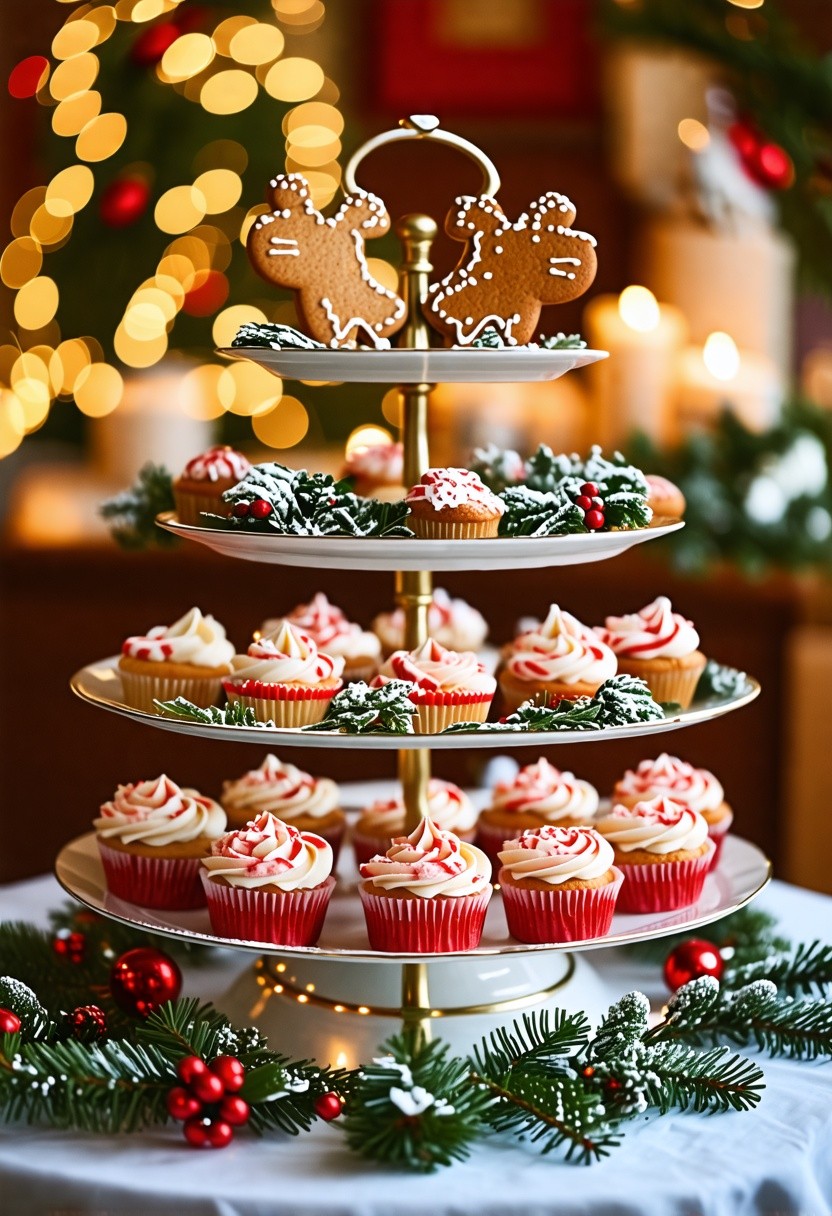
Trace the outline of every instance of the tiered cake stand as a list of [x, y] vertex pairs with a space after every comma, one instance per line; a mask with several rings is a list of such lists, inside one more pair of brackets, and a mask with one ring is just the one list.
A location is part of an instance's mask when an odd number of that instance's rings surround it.
[[[509, 938], [498, 893], [492, 900], [481, 947], [468, 953], [422, 956], [376, 953], [368, 945], [350, 857], [342, 856], [340, 881], [318, 946], [280, 949], [269, 943], [218, 939], [210, 933], [207, 912], [156, 913], [114, 898], [107, 892], [92, 833], [69, 844], [56, 859], [56, 876], [73, 896], [107, 916], [176, 938], [256, 952], [258, 960], [219, 1004], [234, 1018], [255, 1021], [289, 1052], [349, 1066], [369, 1058], [379, 1043], [403, 1023], [416, 1035], [430, 1036], [433, 1021], [442, 1019], [442, 1036], [462, 1048], [521, 1010], [542, 1007], [550, 1000], [599, 1014], [607, 998], [602, 983], [583, 955], [600, 947], [642, 941], [709, 923], [748, 903], [770, 881], [770, 863], [754, 845], [729, 835], [718, 870], [709, 876], [698, 904], [667, 914], [616, 916], [608, 937], [567, 944], [525, 946]], [[428, 215], [407, 215], [395, 228], [403, 246], [402, 292], [410, 310], [399, 348], [389, 351], [284, 351], [249, 348], [226, 352], [251, 359], [287, 378], [397, 383], [403, 399], [404, 483], [415, 484], [428, 466], [428, 401], [433, 379], [491, 382], [553, 379], [577, 366], [605, 357], [604, 352], [525, 350], [432, 350], [421, 308], [432, 267], [428, 257], [437, 226]], [[561, 537], [459, 542], [301, 537], [184, 526], [170, 515], [159, 518], [160, 526], [232, 557], [283, 565], [396, 570], [396, 597], [405, 614], [405, 645], [410, 650], [425, 641], [434, 570], [460, 569], [498, 571], [530, 566], [551, 567], [600, 560], [682, 526], [679, 521], [642, 530]], [[543, 747], [569, 742], [598, 742], [609, 737], [648, 736], [711, 719], [750, 702], [760, 691], [752, 679], [734, 696], [707, 700], [665, 720], [593, 732], [362, 736], [202, 724], [138, 712], [124, 703], [115, 657], [85, 667], [72, 680], [73, 691], [91, 704], [167, 730], [266, 745], [397, 750], [408, 832], [425, 815], [433, 749]], [[438, 138], [458, 146], [481, 165], [489, 194], [500, 186], [495, 168], [477, 149], [444, 132], [407, 129], [388, 138]], [[380, 136], [354, 157], [345, 175], [347, 190], [354, 188], [354, 171], [363, 154], [383, 140]]]

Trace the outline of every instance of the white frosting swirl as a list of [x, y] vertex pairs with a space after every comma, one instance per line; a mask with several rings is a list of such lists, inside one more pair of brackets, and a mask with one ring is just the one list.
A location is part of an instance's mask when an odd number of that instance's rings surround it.
[[122, 646], [122, 654], [142, 661], [182, 663], [196, 666], [228, 670], [234, 655], [234, 647], [226, 638], [225, 628], [210, 615], [203, 615], [199, 608], [194, 607], [171, 626], [155, 626], [144, 636], [133, 636], [126, 639]]
[[503, 515], [506, 504], [485, 486], [477, 474], [468, 470], [456, 468], [431, 468], [423, 474], [418, 484], [411, 489], [405, 500], [409, 505], [425, 501], [436, 511], [470, 505], [487, 508], [491, 515]]
[[567, 620], [558, 605], [552, 605], [549, 613], [540, 630], [522, 635], [516, 640], [506, 663], [507, 670], [518, 680], [532, 682], [560, 682], [566, 684], [586, 683], [598, 686], [617, 673], [617, 660], [611, 650], [593, 633], [580, 626], [580, 632]]
[[609, 872], [614, 862], [614, 848], [594, 829], [587, 827], [573, 827], [569, 828], [546, 825], [540, 828], [527, 830], [514, 840], [507, 840], [499, 856], [501, 863], [514, 879], [536, 880], [558, 885], [575, 880], [588, 881], [600, 878]]
[[235, 655], [232, 662], [235, 686], [247, 681], [259, 683], [299, 683], [315, 685], [341, 677], [345, 659], [319, 652], [313, 640], [294, 626], [284, 621], [274, 633], [263, 637], [251, 644], [246, 655]]
[[232, 479], [236, 482], [242, 480], [251, 468], [250, 462], [241, 453], [226, 445], [217, 445], [189, 461], [183, 470], [182, 477], [193, 480], [217, 482]]
[[[428, 789], [428, 816], [440, 830], [466, 833], [473, 829], [477, 820], [477, 811], [467, 794], [455, 784], [436, 778], [431, 778]], [[363, 810], [360, 818], [363, 828], [372, 834], [389, 838], [401, 835], [404, 829], [405, 809], [403, 798], [376, 801]]]
[[[316, 593], [308, 604], [299, 605], [284, 619], [311, 637], [319, 649], [334, 657], [378, 659], [381, 652], [381, 643], [376, 635], [349, 621], [341, 609], [331, 604], [323, 593]], [[261, 635], [273, 634], [284, 622], [279, 618], [264, 622], [261, 628]]]
[[442, 692], [472, 692], [492, 696], [496, 688], [496, 682], [473, 652], [456, 652], [447, 649], [429, 637], [423, 645], [412, 652], [398, 651], [391, 655], [374, 681], [374, 686], [394, 678], [415, 683], [420, 690]]
[[[479, 611], [460, 598], [452, 598], [444, 588], [436, 587], [428, 611], [428, 634], [442, 645], [454, 650], [479, 650], [486, 640], [488, 629], [485, 619]], [[372, 626], [387, 650], [401, 649], [404, 644], [404, 611], [396, 608], [393, 612], [381, 614], [375, 618]]]
[[115, 838], [127, 845], [135, 843], [157, 847], [191, 841], [203, 836], [211, 838], [218, 836], [226, 828], [226, 815], [217, 803], [192, 789], [182, 789], [165, 774], [156, 779], [119, 786], [112, 800], [101, 805], [99, 817], [94, 820], [95, 831], [104, 839]]
[[622, 805], [615, 806], [611, 812], [596, 822], [595, 827], [617, 850], [624, 853], [641, 849], [661, 856], [679, 850], [696, 851], [707, 840], [708, 828], [705, 819], [695, 810], [671, 799], [660, 797], [648, 801], [640, 802], [630, 809]]
[[385, 443], [387, 444], [363, 445], [351, 449], [347, 457], [345, 467], [345, 475], [364, 479], [380, 485], [400, 485], [403, 477], [403, 443]]
[[360, 866], [361, 876], [377, 888], [387, 891], [403, 890], [421, 898], [469, 896], [490, 889], [491, 863], [481, 850], [458, 839], [453, 833], [441, 830], [427, 817], [409, 837], [401, 837], [394, 841], [384, 857], [380, 855]]
[[724, 803], [724, 789], [718, 779], [708, 770], [698, 768], [678, 758], [664, 752], [654, 760], [643, 760], [635, 770], [628, 770], [616, 784], [614, 794], [640, 801], [665, 796], [683, 804], [700, 813], [715, 811]]
[[213, 843], [211, 854], [201, 862], [211, 878], [222, 878], [231, 886], [251, 889], [271, 885], [283, 891], [316, 888], [330, 876], [333, 862], [332, 848], [326, 840], [312, 832], [302, 832], [267, 812], [263, 812], [241, 829], [226, 834]]
[[498, 782], [494, 787], [491, 806], [494, 810], [533, 814], [551, 822], [567, 819], [590, 820], [598, 810], [599, 798], [597, 790], [587, 781], [576, 778], [573, 773], [560, 771], [542, 756], [537, 762], [521, 768], [513, 780]]
[[605, 627], [597, 627], [598, 636], [621, 658], [653, 659], [658, 658], [684, 658], [694, 653], [698, 649], [700, 638], [692, 623], [673, 611], [669, 597], [661, 596], [637, 613], [616, 617], [606, 617]]
[[283, 764], [274, 754], [269, 754], [258, 768], [249, 771], [239, 780], [224, 782], [221, 803], [230, 812], [251, 811], [250, 819], [266, 810], [281, 819], [291, 822], [304, 815], [314, 819], [326, 817], [339, 806], [339, 788], [330, 778], [315, 778], [291, 764]]

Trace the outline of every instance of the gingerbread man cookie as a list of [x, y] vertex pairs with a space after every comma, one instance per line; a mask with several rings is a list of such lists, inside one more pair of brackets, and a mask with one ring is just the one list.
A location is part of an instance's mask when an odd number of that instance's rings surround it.
[[431, 285], [423, 311], [432, 326], [461, 346], [468, 346], [487, 326], [499, 330], [508, 346], [528, 343], [534, 336], [543, 304], [561, 303], [581, 295], [592, 282], [596, 270], [595, 239], [587, 233], [570, 228], [577, 212], [568, 198], [552, 191], [543, 195], [514, 223], [507, 219], [496, 200], [488, 196], [459, 196], [446, 217], [445, 230], [452, 238], [467, 242], [458, 266], [440, 282]]
[[354, 348], [359, 342], [377, 348], [389, 348], [389, 336], [401, 328], [407, 315], [405, 301], [371, 277], [364, 254], [364, 240], [383, 235], [390, 229], [390, 218], [382, 201], [372, 194], [361, 191], [346, 197], [336, 213], [327, 219], [314, 207], [306, 180], [298, 173], [277, 176], [270, 184], [270, 198], [274, 211], [260, 216], [250, 231], [247, 247], [253, 266], [265, 279], [296, 292], [296, 307], [302, 324], [309, 335], [328, 346]]

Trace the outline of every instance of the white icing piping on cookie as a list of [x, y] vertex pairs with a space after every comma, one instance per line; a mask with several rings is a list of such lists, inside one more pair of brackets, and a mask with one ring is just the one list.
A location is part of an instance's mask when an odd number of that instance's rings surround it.
[[[366, 320], [359, 317], [354, 317], [343, 323], [335, 312], [328, 297], [324, 297], [320, 302], [333, 329], [334, 336], [330, 343], [330, 347], [336, 347], [343, 342], [352, 329], [363, 330], [368, 336], [374, 349], [389, 349], [391, 344], [387, 338], [379, 337]], [[352, 348], [356, 348], [357, 338], [348, 344]]]

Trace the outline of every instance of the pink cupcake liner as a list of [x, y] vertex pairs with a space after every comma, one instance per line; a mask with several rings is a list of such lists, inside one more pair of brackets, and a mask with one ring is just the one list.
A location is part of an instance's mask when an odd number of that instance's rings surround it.
[[[222, 687], [221, 677], [170, 677], [162, 671], [159, 675], [136, 673], [119, 670], [124, 702], [133, 708], [151, 714], [157, 713], [153, 700], [168, 701], [181, 696], [200, 707], [207, 707], [217, 704], [221, 697]], [[160, 668], [164, 669], [164, 663], [159, 663]]]
[[605, 936], [609, 931], [619, 892], [624, 882], [624, 874], [614, 866], [615, 880], [603, 886], [564, 890], [554, 885], [547, 891], [520, 888], [503, 882], [504, 868], [500, 870], [499, 877], [506, 918], [511, 936], [523, 943], [545, 943], [568, 942]]
[[205, 898], [200, 880], [201, 858], [188, 858], [146, 857], [111, 848], [99, 837], [97, 842], [110, 894], [147, 908], [174, 910], [185, 910], [205, 907]]
[[372, 949], [384, 952], [423, 953], [443, 953], [475, 949], [480, 943], [488, 903], [492, 892], [490, 884], [483, 892], [471, 896], [406, 899], [377, 895], [369, 891], [362, 885], [359, 890], [364, 912], [368, 936]]
[[696, 858], [687, 861], [663, 862], [630, 865], [619, 861], [618, 866], [624, 874], [625, 881], [618, 900], [618, 912], [643, 913], [669, 911], [688, 906], [696, 902], [701, 895], [705, 879], [710, 869], [715, 846], [709, 839], [707, 852]]
[[265, 942], [287, 946], [310, 946], [316, 944], [323, 926], [329, 901], [337, 881], [331, 876], [316, 887], [276, 893], [254, 888], [235, 887], [215, 881], [203, 870], [201, 878], [207, 902], [212, 931], [216, 936]]
[[709, 838], [713, 843], [715, 847], [711, 860], [710, 869], [712, 872], [716, 868], [719, 862], [724, 841], [733, 820], [733, 813], [729, 813], [716, 822], [708, 824], [708, 830]]

